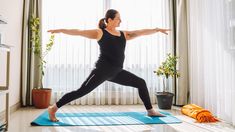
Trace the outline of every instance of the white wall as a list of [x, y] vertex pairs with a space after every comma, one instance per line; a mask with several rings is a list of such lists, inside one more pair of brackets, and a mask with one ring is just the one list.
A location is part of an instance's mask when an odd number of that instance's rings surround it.
[[[9, 84], [10, 94], [10, 106], [11, 106], [19, 102], [20, 102], [20, 73], [21, 65], [20, 67], [21, 59], [21, 36], [22, 24], [23, 4], [23, 0], [0, 0], [0, 14], [4, 17], [8, 24], [6, 25], [1, 25], [0, 27], [2, 31], [4, 34], [3, 43], [14, 46], [11, 50], [10, 65], [10, 80]], [[0, 62], [1, 60], [0, 67], [0, 76], [1, 82], [0, 80], [0, 85], [2, 85], [2, 82], [5, 80], [4, 75], [5, 68], [2, 69], [3, 66], [5, 62], [3, 57], [5, 56], [1, 54], [0, 55]], [[4, 110], [5, 106], [5, 96], [1, 96], [0, 99], [0, 112]]]

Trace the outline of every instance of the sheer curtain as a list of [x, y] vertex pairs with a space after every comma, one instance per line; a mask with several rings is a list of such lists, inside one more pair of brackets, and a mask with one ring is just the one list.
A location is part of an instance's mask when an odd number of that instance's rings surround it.
[[[107, 9], [114, 8], [120, 12], [122, 20], [121, 26], [118, 30], [133, 30], [145, 28], [153, 28], [157, 27], [170, 28], [168, 0], [120, 0], [119, 1], [113, 0], [86, 0], [82, 1], [72, 0], [68, 1], [64, 0], [43, 0], [43, 33], [43, 43], [47, 43], [49, 34], [45, 32], [49, 29], [60, 28], [67, 28], [90, 29], [97, 28], [98, 21], [103, 18]], [[53, 98], [51, 103], [56, 101], [65, 93], [79, 88], [82, 83], [88, 76], [99, 56], [99, 46], [95, 40], [91, 40], [77, 36], [71, 36], [60, 34], [61, 35], [56, 35], [55, 44], [47, 57], [47, 62], [46, 71], [44, 79], [44, 86], [53, 88]], [[156, 101], [154, 93], [162, 89], [161, 80], [153, 72], [163, 60], [167, 53], [171, 52], [172, 43], [171, 39], [172, 35], [167, 36], [159, 33], [149, 36], [141, 37], [127, 42], [125, 54], [126, 56], [123, 68], [145, 79], [150, 93], [152, 103], [156, 103]], [[137, 89], [120, 85], [106, 81], [90, 93], [87, 95], [70, 103], [71, 104], [93, 105], [110, 104], [138, 104], [142, 103], [138, 95]]]
[[232, 45], [235, 43], [234, 38], [234, 22], [235, 16], [230, 14], [234, 13], [235, 0], [213, 0], [213, 2], [210, 0], [191, 0], [188, 2], [188, 6], [189, 30], [189, 58], [190, 80], [191, 102], [202, 106], [212, 111], [218, 117], [232, 123], [235, 126], [235, 60], [235, 52]]

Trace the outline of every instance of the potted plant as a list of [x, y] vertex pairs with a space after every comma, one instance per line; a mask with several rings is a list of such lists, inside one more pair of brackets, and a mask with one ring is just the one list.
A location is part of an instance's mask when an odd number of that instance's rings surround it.
[[167, 91], [168, 88], [169, 90], [169, 77], [175, 77], [176, 75], [177, 79], [180, 75], [178, 71], [176, 70], [176, 66], [178, 57], [175, 56], [168, 52], [166, 60], [163, 63], [162, 61], [162, 65], [160, 65], [156, 71], [153, 72], [157, 74], [157, 76], [163, 76], [163, 92], [156, 92], [157, 101], [158, 103], [158, 107], [161, 109], [171, 109], [172, 103], [173, 98], [174, 94]]
[[50, 105], [51, 93], [51, 88], [44, 88], [42, 82], [44, 74], [44, 69], [46, 64], [45, 57], [49, 52], [51, 49], [54, 43], [54, 36], [55, 35], [51, 34], [49, 41], [46, 45], [46, 49], [44, 50], [42, 50], [41, 38], [40, 31], [40, 19], [37, 17], [33, 17], [32, 15], [30, 22], [30, 27], [32, 36], [31, 37], [32, 46], [31, 50], [34, 54], [35, 56], [39, 58], [40, 62], [38, 66], [41, 72], [40, 81], [40, 86], [33, 88], [32, 92], [32, 96], [33, 104], [36, 108], [46, 108]]

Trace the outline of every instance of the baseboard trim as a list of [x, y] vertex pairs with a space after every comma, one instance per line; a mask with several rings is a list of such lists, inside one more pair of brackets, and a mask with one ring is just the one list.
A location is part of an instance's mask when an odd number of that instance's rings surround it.
[[[19, 102], [11, 106], [10, 107], [10, 114], [11, 114], [16, 111], [21, 107], [21, 103]], [[1, 112], [0, 113], [0, 122], [5, 120], [5, 110]]]

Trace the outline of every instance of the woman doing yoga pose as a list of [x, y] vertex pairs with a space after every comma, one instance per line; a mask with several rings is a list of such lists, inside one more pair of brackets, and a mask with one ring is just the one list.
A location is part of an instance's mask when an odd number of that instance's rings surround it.
[[99, 28], [91, 30], [67, 29], [62, 29], [48, 30], [48, 32], [53, 33], [62, 33], [70, 35], [76, 35], [85, 37], [91, 39], [96, 39], [100, 47], [100, 55], [98, 60], [95, 64], [95, 67], [85, 81], [84, 81], [79, 89], [72, 91], [66, 94], [57, 102], [51, 106], [48, 107], [49, 116], [50, 120], [54, 122], [58, 121], [55, 115], [56, 111], [61, 107], [66, 104], [87, 94], [93, 90], [99, 85], [105, 81], [109, 81], [123, 85], [137, 88], [140, 97], [143, 102], [145, 107], [147, 111], [147, 116], [165, 116], [156, 111], [152, 107], [148, 90], [146, 85], [145, 80], [123, 69], [123, 64], [125, 56], [124, 53], [126, 45], [126, 41], [145, 35], [155, 34], [153, 33], [159, 32], [163, 33], [167, 35], [170, 29], [164, 29], [158, 28], [150, 29], [146, 29], [131, 31], [120, 31], [116, 29], [120, 25], [121, 21], [119, 12], [113, 9], [109, 9], [106, 13], [105, 18], [101, 19], [99, 23]]

